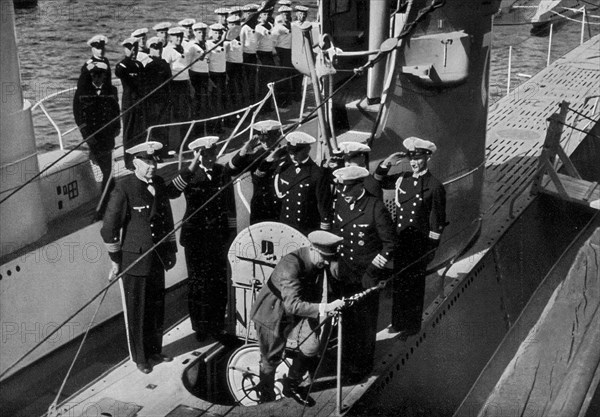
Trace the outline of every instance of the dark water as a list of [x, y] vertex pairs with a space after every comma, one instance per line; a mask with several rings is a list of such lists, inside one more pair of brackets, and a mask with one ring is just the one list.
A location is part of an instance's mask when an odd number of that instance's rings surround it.
[[[60, 0], [40, 0], [37, 8], [17, 11], [16, 22], [24, 95], [29, 101], [36, 102], [49, 95], [75, 86], [81, 65], [89, 58], [90, 52], [86, 42], [95, 33], [105, 34], [109, 39], [107, 54], [113, 68], [122, 57], [120, 42], [141, 26], [150, 28], [158, 22], [166, 20], [174, 22], [190, 16], [210, 24], [216, 19], [213, 12], [217, 7], [228, 6], [247, 2], [226, 1], [158, 0], [112, 0], [108, 1]], [[513, 45], [511, 86], [515, 87], [527, 79], [516, 74], [534, 75], [546, 65], [548, 46], [548, 37], [531, 37], [529, 25], [499, 26], [494, 29], [490, 91], [492, 103], [506, 94], [508, 58], [509, 45]], [[580, 37], [580, 23], [565, 20], [565, 24], [554, 26], [552, 60], [557, 59], [578, 45]], [[65, 130], [73, 126], [71, 107], [72, 92], [52, 100], [47, 106], [59, 125]], [[58, 143], [53, 129], [40, 112], [35, 112], [34, 119], [39, 149], [54, 149]], [[80, 140], [80, 135], [76, 132], [65, 138], [68, 145]], [[600, 34], [600, 25], [588, 25], [592, 35]], [[309, 18], [314, 18], [316, 1], [302, 2], [312, 7]], [[585, 40], [589, 39], [590, 34], [586, 29]], [[592, 22], [600, 23], [600, 19], [591, 18]]]

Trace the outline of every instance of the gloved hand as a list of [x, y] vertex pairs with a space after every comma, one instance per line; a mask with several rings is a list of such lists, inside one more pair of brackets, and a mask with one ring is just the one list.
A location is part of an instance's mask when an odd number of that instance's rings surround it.
[[342, 299], [338, 299], [325, 305], [325, 311], [328, 315], [332, 315], [339, 310], [344, 307], [345, 303]]
[[109, 282], [112, 282], [120, 272], [120, 264], [117, 262], [111, 261], [111, 270], [110, 270], [108, 278]]
[[389, 167], [400, 164], [401, 159], [402, 159], [406, 157], [406, 153], [402, 152], [395, 152], [397, 153], [393, 153], [386, 158], [382, 163], [381, 165], [389, 168]]

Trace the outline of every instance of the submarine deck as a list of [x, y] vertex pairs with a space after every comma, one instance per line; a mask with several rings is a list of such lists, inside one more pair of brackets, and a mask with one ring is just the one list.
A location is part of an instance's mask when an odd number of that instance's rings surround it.
[[[428, 276], [425, 317], [421, 333], [404, 341], [381, 326], [377, 336], [377, 349], [374, 373], [365, 382], [354, 386], [345, 386], [342, 395], [346, 412], [368, 394], [378, 395], [402, 372], [396, 372], [411, 356], [427, 350], [441, 328], [449, 325], [450, 309], [457, 310], [467, 303], [469, 285], [475, 292], [477, 285], [477, 269], [490, 250], [509, 230], [526, 226], [517, 224], [537, 199], [527, 193], [534, 174], [547, 127], [547, 118], [558, 110], [558, 104], [564, 100], [569, 102], [571, 108], [581, 114], [597, 118], [593, 122], [571, 111], [565, 124], [597, 135], [598, 92], [600, 87], [600, 36], [596, 36], [549, 66], [491, 108], [488, 123], [486, 174], [482, 207], [482, 225], [480, 237], [473, 247], [444, 274], [439, 273]], [[189, 416], [262, 415], [269, 412], [278, 415], [336, 415], [336, 391], [334, 382], [322, 381], [326, 388], [312, 392], [318, 405], [305, 409], [288, 399], [275, 403], [246, 408], [208, 403], [190, 394], [181, 382], [180, 376], [198, 354], [214, 348], [214, 344], [197, 346], [187, 319], [165, 335], [165, 352], [176, 355], [174, 362], [161, 364], [149, 376], [138, 372], [134, 364], [126, 360], [69, 399], [59, 409], [67, 415], [85, 415], [90, 408], [107, 407], [101, 411], [120, 410], [122, 416], [135, 409], [138, 416]], [[586, 134], [566, 127], [560, 143], [570, 156], [585, 139]], [[522, 299], [513, 302], [524, 304], [535, 289], [537, 283], [530, 283], [531, 288], [523, 290]], [[550, 239], [560, 228], [542, 232], [536, 239]], [[518, 306], [506, 306], [507, 312], [518, 312]], [[587, 219], [575, 225], [574, 229], [585, 227]], [[507, 313], [505, 324], [515, 319]], [[389, 298], [382, 294], [382, 303], [389, 303]], [[530, 216], [539, 216], [540, 212], [534, 210]], [[505, 328], [498, 331], [502, 337], [506, 332]], [[384, 307], [379, 311], [390, 311]]]

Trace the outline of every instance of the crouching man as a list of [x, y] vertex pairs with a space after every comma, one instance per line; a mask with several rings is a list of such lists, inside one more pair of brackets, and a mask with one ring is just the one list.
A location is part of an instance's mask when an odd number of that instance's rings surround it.
[[261, 355], [260, 372], [260, 382], [257, 388], [260, 403], [275, 400], [274, 383], [275, 372], [282, 359], [288, 336], [300, 341], [299, 351], [290, 368], [289, 374], [283, 381], [283, 395], [292, 398], [302, 405], [313, 406], [314, 402], [299, 385], [305, 373], [314, 370], [319, 352], [320, 340], [319, 318], [327, 314], [332, 314], [344, 306], [344, 301], [338, 300], [328, 303], [321, 303], [324, 273], [326, 269], [333, 271], [332, 264], [337, 257], [337, 249], [343, 238], [325, 231], [314, 231], [307, 236], [312, 246], [301, 248], [284, 256], [275, 268], [267, 282], [259, 293], [251, 311], [251, 317], [256, 326]]

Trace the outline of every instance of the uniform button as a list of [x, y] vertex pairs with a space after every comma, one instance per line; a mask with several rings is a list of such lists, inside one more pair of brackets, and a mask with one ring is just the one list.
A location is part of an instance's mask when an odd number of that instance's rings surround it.
[[413, 219], [408, 220], [411, 222], [413, 222]]
[[419, 194], [416, 194], [416, 197], [419, 198]]
[[418, 204], [415, 202], [413, 202], [413, 206], [416, 206]]
[[399, 216], [400, 219], [403, 219], [403, 216]]
[[400, 211], [403, 211], [403, 208], [400, 208]]
[[415, 214], [415, 212], [413, 211], [411, 211], [411, 214]]
[[353, 236], [353, 232], [351, 232], [350, 235]]

